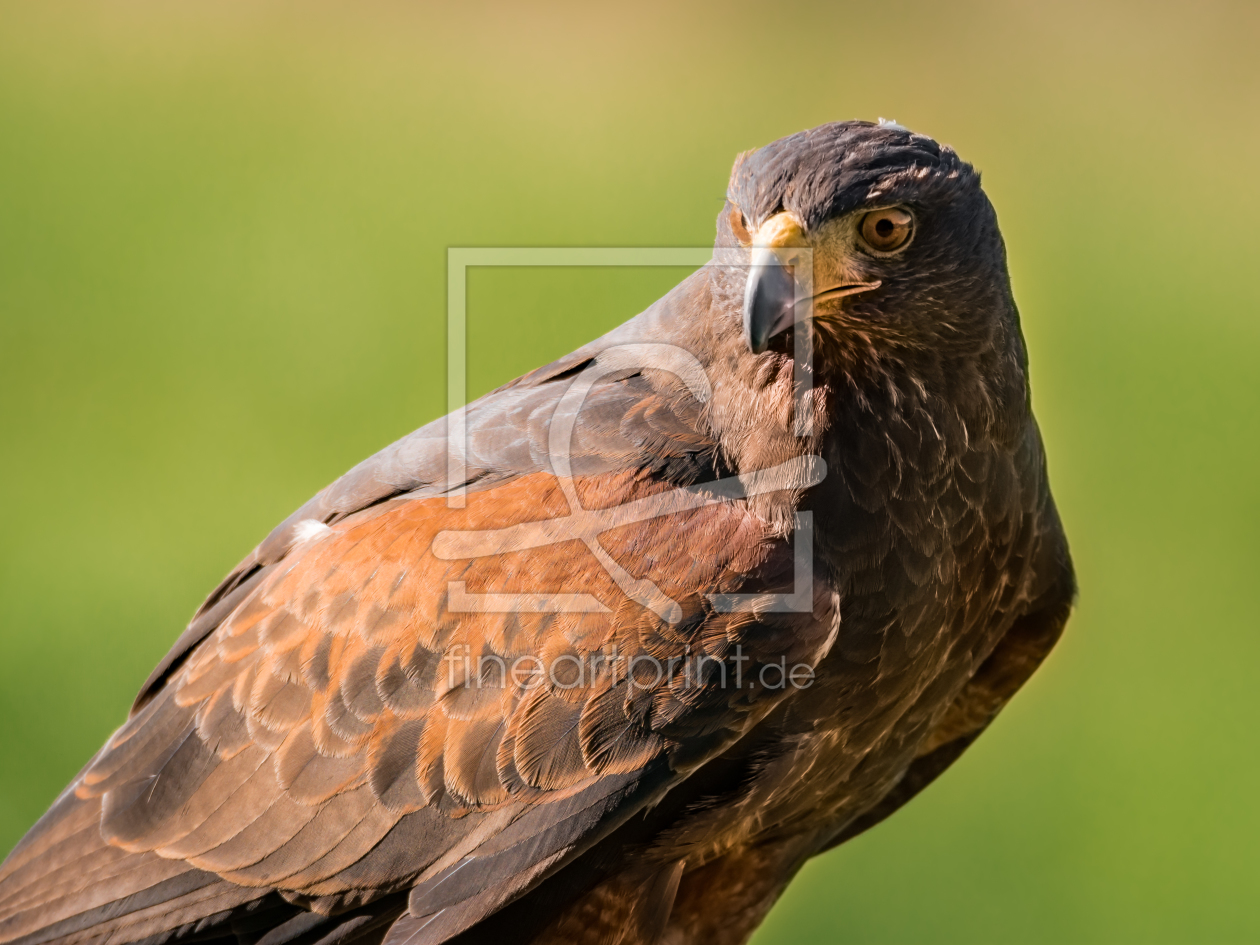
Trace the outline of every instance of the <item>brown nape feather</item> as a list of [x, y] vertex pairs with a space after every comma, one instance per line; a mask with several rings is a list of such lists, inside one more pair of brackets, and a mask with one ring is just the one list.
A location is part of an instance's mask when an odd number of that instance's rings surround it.
[[879, 288], [848, 299], [815, 326], [810, 430], [800, 432], [792, 331], [753, 356], [741, 330], [746, 271], [723, 264], [701, 270], [621, 329], [470, 404], [455, 457], [440, 419], [357, 466], [284, 521], [212, 594], [140, 692], [131, 716], [0, 867], [0, 945], [213, 943], [217, 945], [734, 945], [745, 942], [804, 861], [894, 813], [963, 752], [1046, 656], [1066, 621], [1074, 589], [1070, 559], [1047, 481], [1040, 437], [1029, 411], [1023, 347], [995, 218], [974, 171], [947, 148], [897, 127], [853, 122], [816, 128], [740, 158], [719, 225], [719, 243], [781, 211], [795, 215], [807, 233], [878, 205], [910, 207], [916, 234], [905, 253], [845, 259]]

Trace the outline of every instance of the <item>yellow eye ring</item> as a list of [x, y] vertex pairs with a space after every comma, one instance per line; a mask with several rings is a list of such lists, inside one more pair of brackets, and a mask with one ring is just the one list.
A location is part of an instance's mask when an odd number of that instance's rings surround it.
[[901, 207], [890, 207], [869, 212], [862, 217], [858, 228], [862, 239], [870, 249], [883, 254], [897, 252], [909, 244], [914, 232], [914, 219], [910, 212]]

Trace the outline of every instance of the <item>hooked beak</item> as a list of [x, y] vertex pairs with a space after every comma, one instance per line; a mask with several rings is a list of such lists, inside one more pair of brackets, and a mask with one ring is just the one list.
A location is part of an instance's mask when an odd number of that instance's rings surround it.
[[755, 354], [763, 353], [770, 340], [794, 324], [796, 307], [794, 267], [769, 247], [755, 247], [752, 252], [752, 260], [746, 288], [743, 310], [743, 323], [745, 338], [749, 348]]
[[752, 250], [751, 265], [746, 287], [743, 309], [743, 325], [746, 343], [752, 353], [759, 354], [765, 351], [771, 340], [799, 321], [812, 316], [813, 304], [879, 288], [881, 282], [847, 283], [830, 287], [810, 297], [797, 299], [796, 264], [800, 245], [804, 240], [800, 226], [785, 213], [772, 218], [758, 235], [769, 239], [758, 239]]

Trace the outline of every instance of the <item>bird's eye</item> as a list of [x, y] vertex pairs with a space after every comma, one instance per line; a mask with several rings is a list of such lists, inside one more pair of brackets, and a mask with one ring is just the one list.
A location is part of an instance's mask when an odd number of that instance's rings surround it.
[[908, 211], [898, 206], [869, 212], [863, 217], [860, 224], [861, 237], [871, 249], [881, 253], [890, 253], [901, 249], [908, 244], [913, 234], [914, 226], [914, 219]]

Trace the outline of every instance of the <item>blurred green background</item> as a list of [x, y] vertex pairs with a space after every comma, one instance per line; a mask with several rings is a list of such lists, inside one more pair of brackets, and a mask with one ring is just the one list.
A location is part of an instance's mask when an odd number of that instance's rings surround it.
[[[938, 784], [889, 822], [808, 866], [758, 935], [755, 943], [1179, 943], [1260, 941], [1260, 762], [1258, 758], [1260, 302], [1255, 223], [1260, 214], [1260, 15], [1256, 4], [965, 3], [638, 5], [463, 6], [456, 12], [400, 3], [77, 2], [0, 2], [0, 840], [7, 850], [124, 716], [134, 692], [209, 588], [285, 514], [359, 459], [444, 411], [445, 250], [449, 246], [708, 246], [735, 153], [828, 119], [887, 116], [953, 145], [980, 168], [1003, 225], [1031, 352], [1035, 399], [1083, 588], [1078, 611], [1059, 650], [990, 731]], [[474, 396], [589, 339], [641, 310], [682, 276], [681, 270], [476, 270], [470, 280], [469, 384]]]

